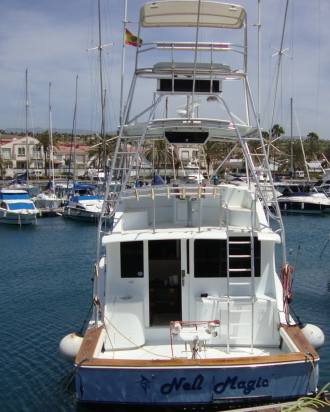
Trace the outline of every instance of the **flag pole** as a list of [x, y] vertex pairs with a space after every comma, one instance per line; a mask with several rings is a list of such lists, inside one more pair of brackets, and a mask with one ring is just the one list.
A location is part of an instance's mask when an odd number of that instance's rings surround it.
[[125, 35], [126, 31], [127, 15], [127, 0], [125, 0], [124, 12], [123, 29], [123, 33], [122, 52], [121, 73], [121, 82], [120, 103], [119, 123], [120, 125], [122, 121], [123, 105], [124, 79], [125, 65]]

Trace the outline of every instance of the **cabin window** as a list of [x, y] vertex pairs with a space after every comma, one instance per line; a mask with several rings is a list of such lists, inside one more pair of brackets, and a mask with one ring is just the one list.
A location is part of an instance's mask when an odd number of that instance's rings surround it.
[[123, 242], [120, 244], [121, 264], [121, 277], [126, 278], [143, 277], [144, 272], [143, 271], [143, 241], [139, 242]]
[[218, 240], [196, 239], [194, 243], [194, 255], [195, 277], [221, 277], [226, 276], [226, 240]]
[[[194, 243], [194, 255], [195, 277], [227, 277], [227, 240], [215, 240], [197, 239]], [[230, 269], [234, 269], [234, 271], [230, 272], [230, 277], [251, 277], [251, 245], [249, 237], [230, 237], [229, 252], [230, 257], [229, 261]], [[254, 268], [256, 277], [260, 277], [260, 242], [254, 237]]]

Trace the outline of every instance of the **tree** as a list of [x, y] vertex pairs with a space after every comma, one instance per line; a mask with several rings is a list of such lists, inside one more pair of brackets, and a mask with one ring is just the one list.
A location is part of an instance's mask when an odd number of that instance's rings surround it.
[[271, 131], [272, 141], [276, 140], [282, 136], [285, 132], [282, 126], [276, 124], [272, 127]]
[[4, 176], [5, 174], [5, 162], [2, 157], [2, 156], [0, 152], [0, 176]]
[[105, 157], [107, 163], [110, 157], [111, 158], [115, 149], [116, 141], [116, 136], [105, 135], [105, 146], [102, 140], [95, 144], [91, 146], [91, 148], [88, 153], [88, 159], [91, 160], [94, 167], [100, 170], [103, 169], [105, 170], [107, 165], [104, 165], [104, 161]]
[[[166, 144], [164, 140], [155, 140], [149, 142], [144, 154], [148, 161], [152, 164], [155, 169], [156, 167], [158, 174], [162, 166], [165, 167], [165, 163], [168, 164], [168, 163], [173, 164], [173, 156], [174, 158], [174, 163], [176, 162], [177, 154], [177, 150], [172, 150], [171, 146]], [[165, 149], [166, 146], [166, 151]]]
[[272, 138], [269, 144], [268, 155], [268, 157], [270, 157], [269, 155], [270, 153], [269, 148], [270, 150], [270, 145], [273, 146], [273, 158], [274, 168], [274, 172], [275, 174], [276, 153], [277, 149], [276, 146], [276, 142], [285, 132], [282, 126], [276, 124], [272, 126], [271, 132], [271, 136]]
[[318, 153], [320, 149], [320, 144], [319, 137], [316, 133], [312, 132], [311, 132], [307, 135], [307, 139], [304, 146], [306, 146], [306, 156], [309, 161], [314, 160], [315, 156], [317, 156]]
[[[47, 153], [49, 156], [50, 146], [50, 136], [48, 130], [45, 130], [44, 132], [36, 134], [35, 137], [38, 141], [37, 145], [36, 143], [36, 148], [42, 150], [44, 155], [45, 174], [47, 177]], [[59, 136], [54, 136], [53, 134], [53, 147], [57, 147], [59, 140]]]

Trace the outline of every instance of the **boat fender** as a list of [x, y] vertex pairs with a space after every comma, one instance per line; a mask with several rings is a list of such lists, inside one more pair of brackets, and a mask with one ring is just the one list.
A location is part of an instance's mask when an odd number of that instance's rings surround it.
[[323, 331], [318, 327], [316, 325], [310, 324], [305, 324], [301, 329], [303, 334], [314, 348], [314, 349], [318, 349], [322, 346], [323, 346], [325, 339]]
[[61, 358], [65, 361], [69, 363], [74, 363], [75, 359], [78, 354], [83, 338], [82, 336], [76, 333], [72, 333], [70, 334], [65, 336], [61, 341], [59, 345], [59, 350]]

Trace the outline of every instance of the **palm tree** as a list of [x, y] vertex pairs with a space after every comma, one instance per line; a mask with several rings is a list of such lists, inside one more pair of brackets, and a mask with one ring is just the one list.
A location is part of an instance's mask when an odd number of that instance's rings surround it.
[[[91, 146], [91, 148], [88, 153], [88, 159], [92, 161], [94, 167], [100, 170], [103, 168], [105, 170], [107, 165], [104, 165], [104, 159], [106, 158], [108, 163], [109, 158], [111, 158], [115, 149], [116, 141], [117, 136], [105, 135], [105, 145], [103, 144], [103, 140]], [[106, 153], [103, 153], [105, 149]]]
[[314, 156], [318, 154], [320, 148], [320, 144], [319, 137], [316, 133], [312, 132], [310, 132], [307, 136], [308, 139], [306, 140], [305, 144], [307, 151], [306, 149], [306, 153], [308, 160], [313, 160]]
[[172, 146], [166, 145], [165, 140], [153, 140], [155, 141], [149, 142], [144, 154], [148, 161], [152, 164], [155, 169], [156, 167], [158, 174], [162, 166], [169, 163], [171, 164], [176, 162], [178, 156], [177, 154], [177, 150], [172, 150]]
[[5, 174], [5, 161], [4, 161], [2, 156], [0, 152], [0, 176], [2, 176], [2, 178]]
[[276, 142], [285, 132], [282, 126], [275, 124], [271, 129], [271, 136], [272, 138], [270, 142], [269, 141], [268, 152], [268, 156], [269, 158], [270, 149], [270, 145], [272, 145], [274, 150], [273, 151], [273, 158], [274, 168], [273, 172], [275, 173], [276, 153], [277, 148], [276, 147]]
[[[36, 143], [36, 148], [38, 149], [42, 149], [44, 156], [44, 162], [45, 174], [47, 177], [47, 154], [49, 154], [50, 146], [50, 137], [49, 132], [50, 131], [46, 130], [44, 132], [36, 134], [35, 137], [38, 141], [37, 145]], [[55, 136], [53, 136], [53, 147], [57, 147], [59, 141], [59, 137]]]
[[209, 177], [210, 171], [210, 166], [212, 163], [212, 166], [222, 157], [223, 147], [221, 143], [219, 142], [208, 142], [203, 145], [204, 158], [205, 157], [207, 168], [207, 174]]
[[271, 134], [273, 141], [278, 139], [279, 138], [283, 135], [284, 135], [285, 131], [284, 131], [283, 127], [277, 124], [274, 124], [271, 130]]

